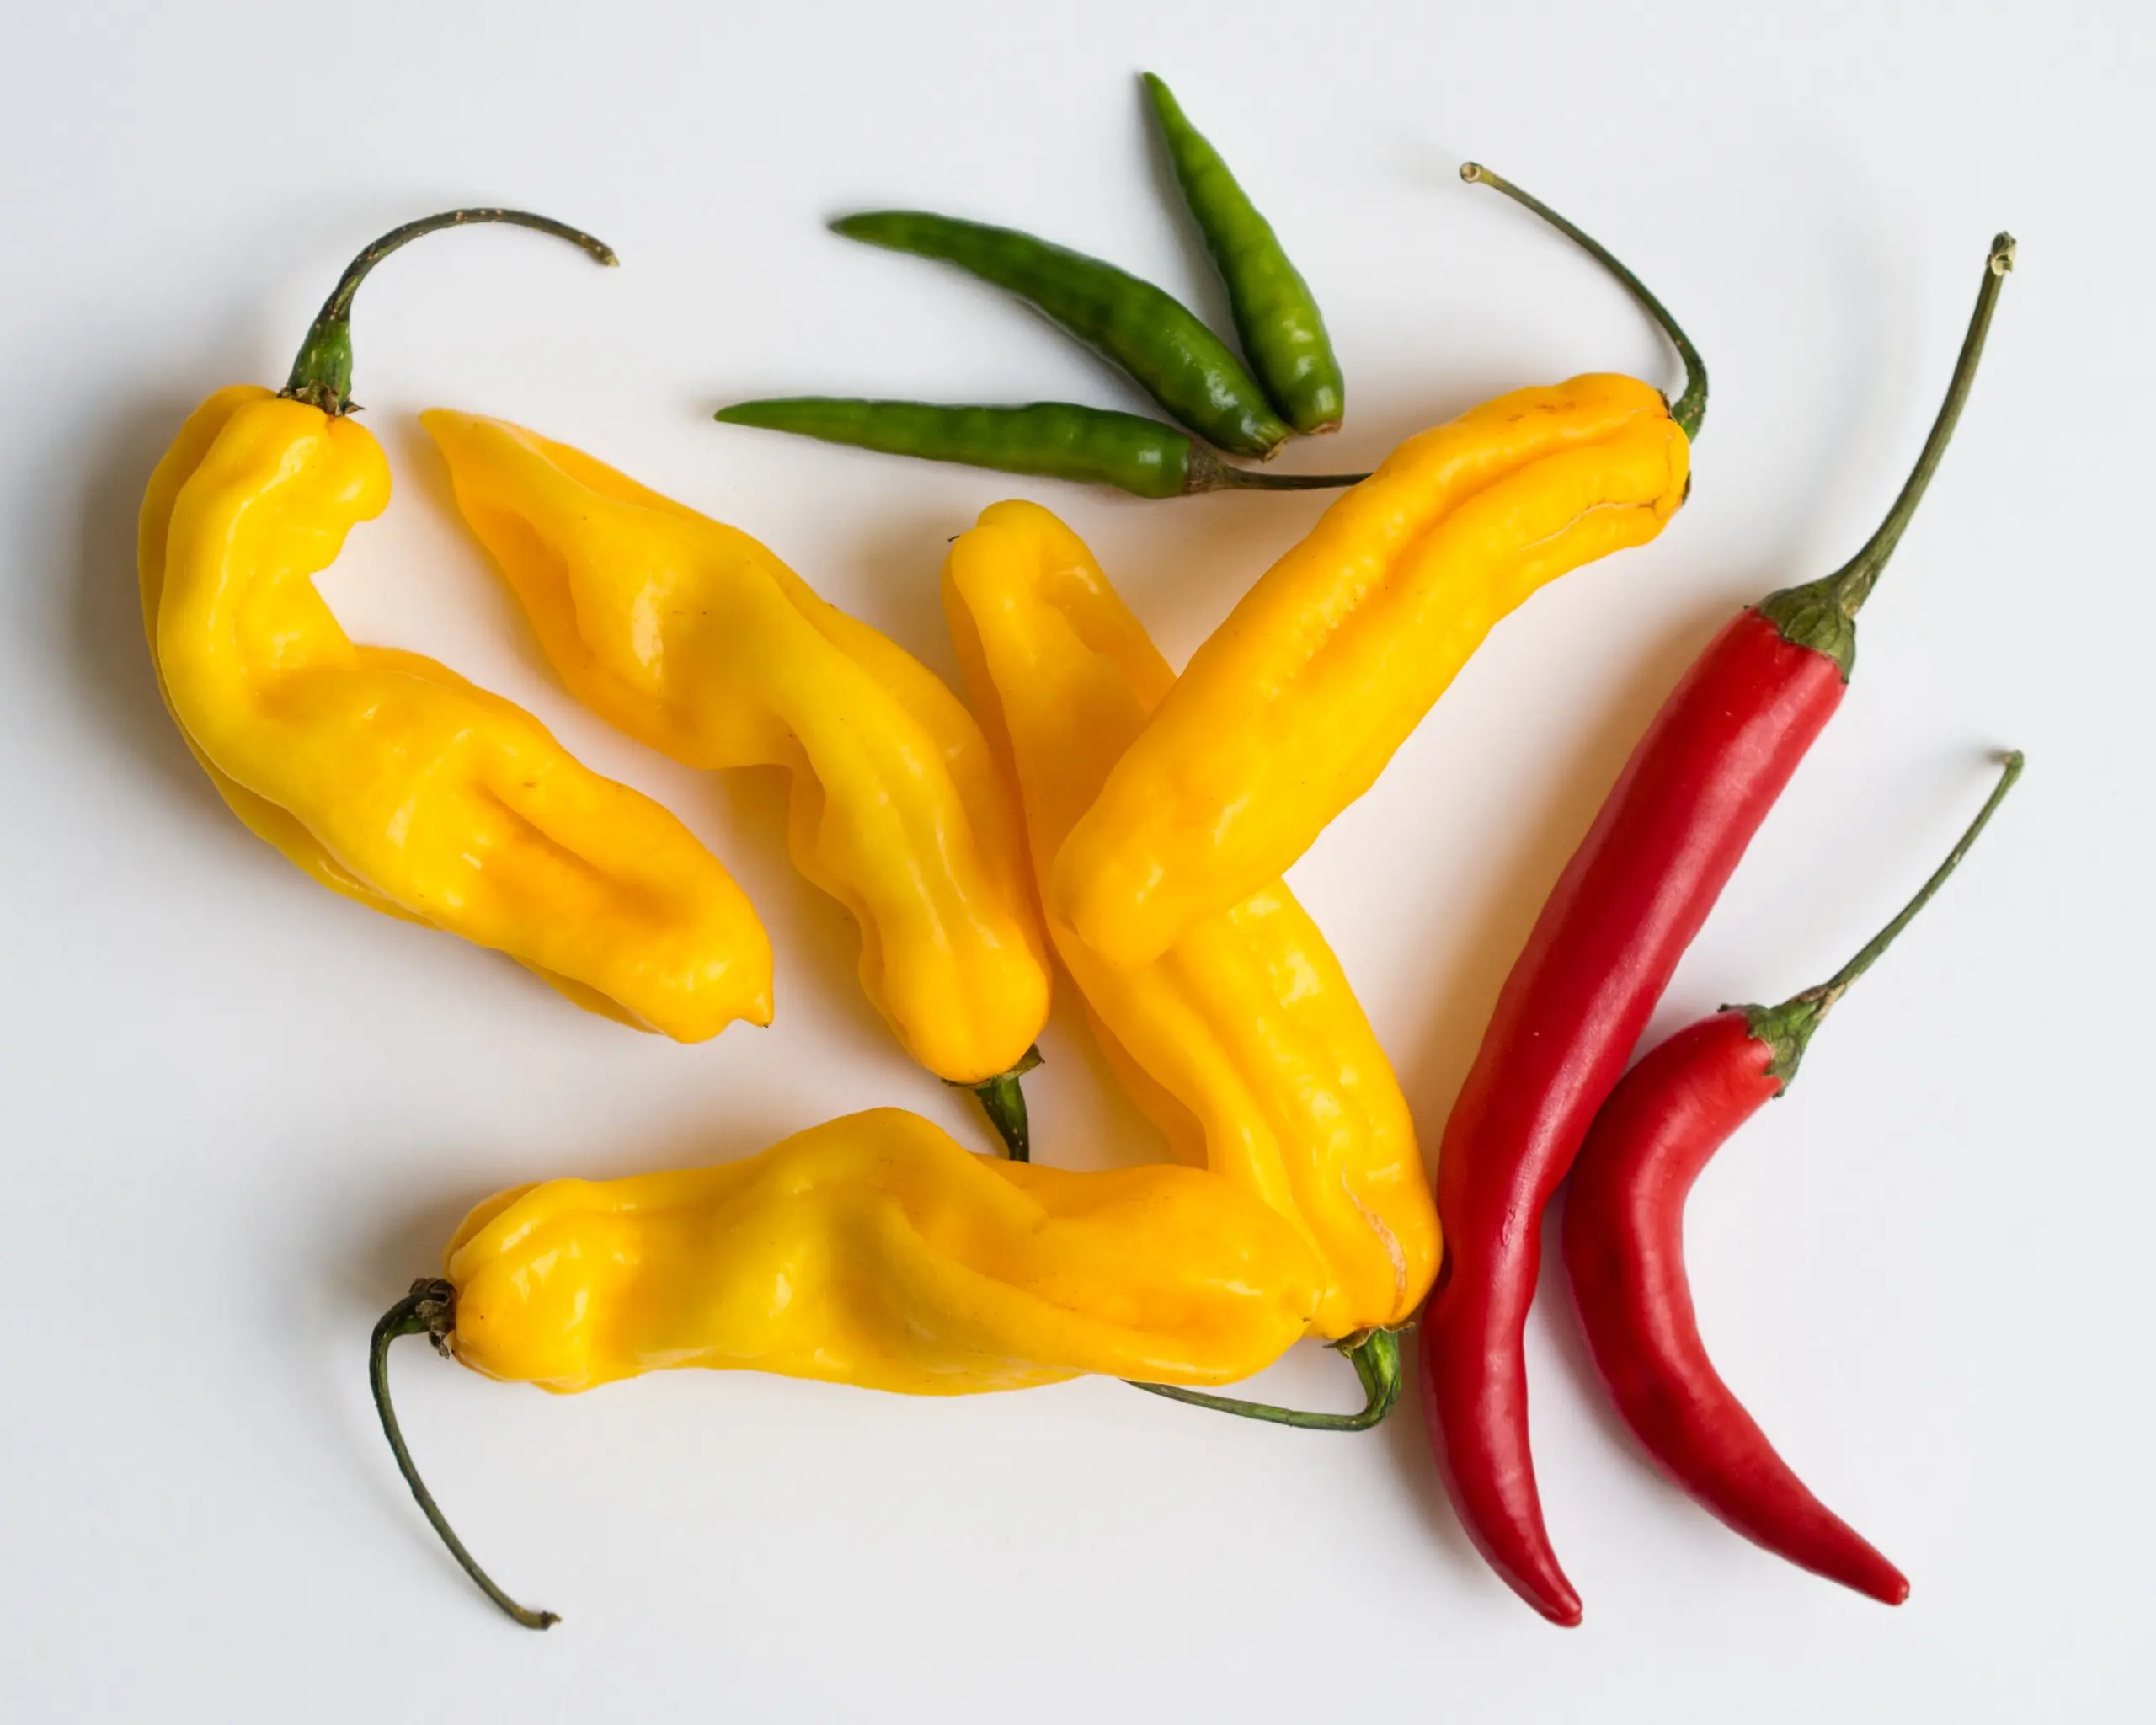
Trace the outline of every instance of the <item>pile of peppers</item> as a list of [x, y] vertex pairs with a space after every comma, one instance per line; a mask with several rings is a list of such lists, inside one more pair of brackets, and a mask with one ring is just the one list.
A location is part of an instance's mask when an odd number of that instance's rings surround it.
[[[629, 736], [690, 766], [787, 768], [792, 859], [857, 923], [862, 990], [921, 1066], [979, 1097], [1002, 1150], [986, 1155], [895, 1107], [834, 1119], [729, 1164], [607, 1181], [552, 1178], [484, 1199], [371, 1337], [369, 1375], [385, 1435], [419, 1505], [472, 1581], [520, 1624], [553, 1624], [496, 1586], [443, 1518], [407, 1450], [388, 1389], [389, 1344], [413, 1333], [484, 1375], [570, 1394], [660, 1368], [748, 1369], [923, 1396], [1021, 1390], [1092, 1373], [1211, 1409], [1307, 1429], [1367, 1430], [1396, 1407], [1411, 1328], [1435, 1459], [1469, 1535], [1501, 1577], [1553, 1622], [1582, 1618], [1544, 1524], [1532, 1463], [1522, 1341], [1549, 1204], [1570, 1174], [1561, 1252], [1590, 1353], [1641, 1446], [1705, 1508], [1770, 1551], [1891, 1605], [1908, 1582], [1802, 1484], [1721, 1379], [1700, 1342], [1682, 1259], [1684, 1200], [1707, 1159], [1760, 1104], [1783, 1093], [1825, 1014], [1941, 886], [2022, 771], [2015, 753], [1963, 839], [1904, 910], [1836, 975], [1776, 1007], [1725, 1008], [1626, 1067], [1676, 965], [1849, 681], [1857, 617], [1912, 517], [1964, 409], [2015, 244], [1997, 238], [1944, 405], [1886, 520], [1841, 570], [1740, 611], [1670, 693], [1563, 873], [1511, 972], [1428, 1172], [1399, 1081], [1336, 955], [1281, 876], [1384, 767], [1502, 618], [1567, 571], [1655, 539], [1686, 501], [1708, 394], [1705, 363], [1661, 302], [1596, 240], [1488, 169], [1462, 169], [1549, 222], [1607, 269], [1671, 339], [1684, 371], [1677, 395], [1618, 374], [1519, 388], [1406, 440], [1369, 474], [1283, 474], [1247, 465], [1342, 423], [1346, 383], [1314, 295], [1278, 235], [1161, 80], [1144, 88], [1177, 184], [1227, 294], [1234, 339], [1116, 266], [1018, 231], [922, 211], [869, 211], [833, 224], [846, 238], [951, 264], [1024, 299], [1124, 371], [1171, 421], [1070, 403], [961, 405], [792, 397], [726, 407], [719, 421], [1162, 498], [1228, 489], [1343, 489], [1312, 530], [1257, 578], [1178, 676], [1076, 532], [1038, 502], [998, 502], [947, 545], [941, 585], [964, 698], [894, 642], [827, 603], [771, 548], [540, 431], [446, 408], [423, 414], [463, 516], [569, 694]], [[389, 464], [351, 404], [353, 302], [372, 268], [415, 238], [470, 223], [515, 224], [616, 261], [590, 234], [528, 211], [481, 207], [409, 222], [359, 254], [309, 330], [284, 389], [221, 388], [186, 421], [147, 483], [138, 566], [151, 663], [176, 726], [237, 818], [333, 892], [501, 951], [583, 1009], [689, 1044], [773, 1017], [772, 949], [727, 868], [663, 807], [581, 765], [531, 715], [419, 654], [353, 643], [314, 586], [352, 530], [388, 506]], [[1172, 1161], [1101, 1174], [1033, 1166], [1023, 1091], [1058, 970], [1082, 1000], [1092, 1037]], [[1310, 1413], [1221, 1394], [1309, 1335], [1342, 1353], [1365, 1392], [1355, 1413]]]

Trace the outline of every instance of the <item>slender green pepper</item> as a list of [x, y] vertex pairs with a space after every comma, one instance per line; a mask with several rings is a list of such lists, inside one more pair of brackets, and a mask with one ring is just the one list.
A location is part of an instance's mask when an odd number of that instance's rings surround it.
[[1141, 497], [1161, 499], [1230, 489], [1283, 490], [1340, 488], [1359, 483], [1365, 474], [1292, 475], [1256, 471], [1231, 465], [1182, 431], [1142, 416], [1064, 403], [1040, 403], [1013, 407], [944, 405], [897, 401], [808, 397], [755, 400], [719, 409], [718, 421], [776, 430], [876, 451], [1022, 473], [1114, 486]]
[[1226, 290], [1243, 350], [1271, 400], [1297, 432], [1307, 435], [1337, 430], [1344, 414], [1344, 378], [1313, 294], [1283, 248], [1269, 223], [1251, 203], [1217, 151], [1191, 124], [1164, 81], [1149, 72], [1142, 79], [1184, 197]]
[[1014, 230], [915, 211], [859, 213], [832, 222], [834, 232], [867, 243], [950, 262], [1030, 302], [1061, 327], [1126, 371], [1176, 420], [1220, 448], [1248, 457], [1269, 457], [1290, 432], [1229, 348], [1199, 318], [1163, 291], [1107, 263]]

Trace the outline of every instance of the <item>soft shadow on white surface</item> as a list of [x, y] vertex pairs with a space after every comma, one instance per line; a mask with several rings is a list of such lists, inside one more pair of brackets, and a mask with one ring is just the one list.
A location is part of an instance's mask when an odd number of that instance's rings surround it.
[[[0, 22], [0, 1709], [10, 1719], [2134, 1718], [2144, 1517], [2138, 1227], [2151, 1205], [2132, 1074], [2148, 897], [2138, 655], [2155, 630], [2132, 503], [2145, 477], [2134, 166], [2149, 157], [2146, 6], [1357, 8], [1351, 18], [1253, 0], [1233, 17], [1112, 0], [1083, 14], [945, 0], [902, 10], [381, 1], [363, 17], [220, 1], [184, 12], [16, 7]], [[622, 1172], [744, 1154], [818, 1119], [889, 1103], [985, 1142], [968, 1100], [911, 1066], [862, 997], [844, 914], [799, 881], [776, 774], [687, 774], [627, 743], [567, 700], [452, 515], [411, 416], [437, 402], [498, 413], [586, 450], [766, 542], [832, 601], [869, 619], [950, 680], [936, 579], [946, 540], [996, 498], [1045, 501], [1084, 537], [1177, 662], [1308, 526], [1320, 496], [1169, 504], [822, 447], [708, 423], [721, 400], [803, 390], [942, 399], [1143, 399], [1054, 330], [942, 266], [851, 246], [824, 232], [837, 209], [906, 203], [1017, 222], [1102, 254], [1211, 312], [1222, 307], [1145, 122], [1135, 75], [1159, 71], [1272, 218], [1323, 302], [1348, 371], [1349, 419], [1338, 436], [1294, 447], [1283, 467], [1369, 465], [1403, 435], [1499, 390], [1597, 368], [1668, 382], [1666, 350], [1594, 269], [1531, 219], [1453, 178], [1464, 154], [1548, 196], [1628, 258], [1700, 338], [1716, 371], [1698, 495], [1652, 549], [1569, 578], [1502, 626], [1386, 776], [1294, 871], [1388, 1045], [1432, 1152], [1491, 1001], [1638, 730], [1737, 606], [1823, 571], [1869, 532], [1913, 454], [1958, 339], [1987, 236], [2021, 239], [1984, 372], [1949, 463], [1876, 602], [1844, 711], [1764, 830], [1672, 994], [1671, 1012], [1808, 979], [1945, 843], [1975, 750], [2030, 750], [2031, 777], [1894, 967], [1882, 966], [1796, 1096], [1702, 1183], [1694, 1273], [1710, 1346], [1795, 1465], [1911, 1573], [1898, 1612], [1849, 1599], [1732, 1536], [1661, 1482], [1620, 1438], [1580, 1352], [1555, 1274], [1527, 1332], [1534, 1428], [1553, 1537], [1588, 1602], [1571, 1636], [1532, 1618], [1467, 1548], [1409, 1406], [1364, 1439], [1251, 1427], [1101, 1384], [923, 1403], [732, 1374], [666, 1374], [574, 1399], [489, 1384], [406, 1343], [393, 1370], [419, 1460], [474, 1550], [515, 1589], [566, 1615], [537, 1638], [501, 1622], [433, 1546], [375, 1431], [360, 1355], [374, 1319], [488, 1190], [547, 1174]], [[325, 584], [360, 637], [429, 651], [536, 711], [580, 756], [681, 813], [744, 882], [779, 948], [779, 1023], [686, 1049], [584, 1018], [501, 959], [390, 923], [312, 887], [229, 819], [156, 698], [136, 614], [132, 547], [141, 483], [187, 410], [216, 384], [274, 382], [336, 270], [394, 222], [458, 202], [515, 201], [589, 225], [623, 249], [618, 272], [527, 237], [472, 233], [403, 254], [370, 282], [355, 331], [368, 421], [390, 449], [398, 498]], [[1094, 1167], [1155, 1153], [1065, 999], [1031, 1084], [1043, 1160]], [[1352, 1373], [1301, 1348], [1266, 1380], [1279, 1396], [1338, 1405]]]
[[69, 581], [68, 638], [63, 644], [83, 710], [129, 760], [200, 811], [216, 810], [229, 820], [221, 798], [186, 747], [160, 697], [147, 641], [137, 575], [137, 518], [147, 478], [195, 403], [154, 394], [116, 409], [90, 452], [78, 493], [76, 558], [65, 578]]

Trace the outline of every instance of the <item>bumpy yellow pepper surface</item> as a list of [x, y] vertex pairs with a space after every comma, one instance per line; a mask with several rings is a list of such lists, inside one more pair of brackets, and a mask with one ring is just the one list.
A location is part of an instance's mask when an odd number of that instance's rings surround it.
[[757, 540], [657, 494], [581, 452], [500, 421], [438, 409], [422, 418], [446, 457], [462, 513], [507, 579], [550, 662], [574, 696], [623, 731], [683, 763], [707, 770], [771, 764], [791, 770], [790, 852], [803, 875], [846, 905], [861, 927], [863, 989], [915, 1060], [947, 1081], [978, 1086], [1018, 1066], [1047, 1017], [1050, 980], [1015, 809], [977, 724], [941, 680], [885, 636], [826, 603]]
[[350, 296], [373, 261], [418, 232], [470, 219], [541, 220], [487, 211], [414, 223], [362, 254], [318, 322], [286, 395], [245, 386], [218, 390], [189, 419], [152, 477], [140, 517], [139, 572], [144, 616], [162, 691], [189, 745], [239, 819], [323, 884], [379, 911], [435, 927], [507, 953], [584, 1007], [688, 1042], [711, 1037], [739, 1017], [766, 1023], [771, 1016], [771, 951], [755, 911], [722, 865], [665, 809], [582, 766], [531, 715], [419, 654], [354, 644], [312, 585], [355, 526], [387, 507], [391, 477], [380, 444], [348, 415]]
[[1262, 1369], [1302, 1335], [1321, 1296], [1323, 1271], [1296, 1230], [1238, 1186], [1203, 1172], [1166, 1165], [1085, 1173], [973, 1155], [921, 1116], [886, 1108], [835, 1119], [728, 1165], [605, 1181], [562, 1179], [502, 1193], [475, 1207], [449, 1242], [443, 1279], [423, 1280], [376, 1326], [369, 1370], [386, 1434], [419, 1503], [475, 1583], [518, 1622], [543, 1629], [556, 1618], [519, 1605], [488, 1578], [450, 1529], [410, 1461], [387, 1395], [386, 1350], [398, 1335], [427, 1332], [444, 1351], [483, 1375], [568, 1393], [653, 1370], [687, 1367], [764, 1371], [923, 1396], [1016, 1390], [1095, 1372], [1183, 1385], [1222, 1384]]
[[1308, 537], [1273, 566], [1199, 649], [1054, 858], [1050, 900], [1109, 963], [1134, 966], [1159, 957], [1196, 921], [1242, 900], [1294, 862], [1339, 812], [1366, 790], [1497, 622], [1545, 584], [1587, 562], [1654, 537], [1685, 496], [1688, 441], [1653, 387], [1627, 377], [1597, 376], [1502, 397], [1404, 443], [1366, 480], [1333, 503]]
[[1673, 409], [1653, 387], [1628, 377], [1598, 374], [1505, 394], [1402, 443], [1369, 478], [1332, 504], [1308, 536], [1271, 567], [1197, 652], [1054, 858], [1048, 900], [1107, 963], [1129, 967], [1157, 959], [1195, 921], [1236, 903], [1288, 868], [1345, 807], [1365, 792], [1497, 623], [1546, 584], [1586, 563], [1653, 539], [1688, 496], [1690, 444], [1705, 409], [1705, 369], [1680, 328], [1630, 271], [1562, 216], [1472, 163], [1462, 177], [1492, 184], [1551, 222], [1609, 268], [1673, 340], [1687, 366], [1687, 387]]
[[457, 1290], [449, 1347], [458, 1360], [487, 1375], [568, 1393], [662, 1368], [750, 1369], [911, 1394], [949, 1395], [1019, 1389], [1091, 1373], [1215, 1385], [1261, 1370], [1302, 1334], [1317, 1304], [1321, 1271], [1298, 1235], [1229, 1182], [1170, 1166], [1083, 1173], [973, 1154], [920, 1115], [885, 1108], [846, 1117], [797, 1135], [753, 1157], [712, 1167], [596, 1182], [563, 1178], [499, 1194], [474, 1208], [446, 1248], [444, 1278]]
[[[1225, 1175], [1294, 1222], [1324, 1263], [1327, 1282], [1313, 1328], [1332, 1339], [1405, 1322], [1429, 1289], [1440, 1257], [1438, 1220], [1408, 1109], [1390, 1064], [1322, 932], [1277, 878], [1229, 909], [1195, 921], [1154, 962], [1121, 971], [1105, 964], [1059, 916], [1048, 916], [1050, 937], [1084, 997], [1109, 1062], [1181, 1156]], [[1078, 537], [1048, 510], [1027, 502], [995, 505], [950, 547], [943, 574], [946, 609], [975, 708], [1021, 789], [1033, 857], [1045, 864], [1174, 682], [1174, 675]]]

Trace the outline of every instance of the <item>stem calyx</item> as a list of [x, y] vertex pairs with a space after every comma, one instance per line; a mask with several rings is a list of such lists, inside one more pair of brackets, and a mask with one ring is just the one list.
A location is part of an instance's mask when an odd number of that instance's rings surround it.
[[1364, 1331], [1328, 1344], [1353, 1364], [1365, 1394], [1365, 1407], [1353, 1414], [1337, 1414], [1298, 1410], [1174, 1386], [1129, 1380], [1132, 1386], [1169, 1399], [1254, 1420], [1307, 1430], [1364, 1431], [1380, 1424], [1396, 1406], [1403, 1382], [1399, 1329], [1379, 1327]]
[[946, 1080], [953, 1087], [969, 1090], [976, 1097], [1005, 1146], [1009, 1161], [1030, 1162], [1029, 1116], [1020, 1081], [1023, 1076], [1044, 1063], [1038, 1044], [1030, 1046], [1010, 1070], [977, 1083]]
[[1476, 162], [1463, 163], [1459, 174], [1465, 183], [1486, 184], [1532, 211], [1586, 251], [1614, 276], [1671, 341], [1684, 364], [1686, 379], [1681, 393], [1669, 407], [1671, 419], [1684, 433], [1688, 441], [1696, 441], [1703, 425], [1709, 395], [1709, 376], [1702, 356], [1673, 315], [1636, 275], [1603, 245], [1541, 200]]
[[1904, 907], [1832, 977], [1774, 1007], [1751, 1006], [1722, 1010], [1742, 1012], [1748, 1035], [1767, 1046], [1771, 1055], [1764, 1074], [1780, 1081], [1776, 1097], [1785, 1093], [1819, 1025], [1849, 987], [1881, 956], [1951, 877], [2022, 773], [2025, 759], [2020, 750], [2010, 750], [2000, 756], [2001, 775], [1988, 798], [1945, 859]]
[[1371, 476], [1368, 473], [1344, 474], [1294, 474], [1257, 470], [1232, 464], [1194, 440], [1191, 443], [1182, 491], [1185, 496], [1227, 489], [1273, 490], [1277, 491], [1342, 489], [1357, 485]]
[[570, 241], [604, 266], [615, 267], [619, 260], [611, 248], [590, 235], [548, 217], [498, 206], [456, 209], [404, 224], [378, 238], [352, 260], [323, 306], [303, 342], [281, 396], [311, 404], [333, 418], [355, 411], [350, 393], [353, 360], [350, 324], [353, 302], [360, 286], [377, 263], [415, 238], [441, 229], [480, 223], [504, 223], [527, 227]]
[[2015, 264], [2017, 243], [2004, 231], [1995, 236], [1988, 252], [1983, 280], [1947, 392], [1917, 461], [1885, 519], [1855, 556], [1833, 574], [1771, 595], [1756, 608], [1787, 641], [1822, 654], [1837, 663], [1845, 683], [1853, 670], [1856, 641], [1855, 618], [1908, 526], [1950, 443], [1977, 371], [2000, 286]]
[[556, 1613], [525, 1608], [503, 1591], [478, 1564], [449, 1525], [418, 1471], [403, 1439], [390, 1395], [387, 1370], [389, 1344], [402, 1336], [425, 1333], [440, 1354], [450, 1356], [457, 1296], [453, 1284], [440, 1278], [419, 1278], [414, 1282], [407, 1295], [382, 1316], [371, 1334], [368, 1380], [379, 1419], [401, 1473], [423, 1514], [461, 1567], [499, 1610], [523, 1627], [543, 1631], [560, 1621]]

